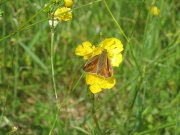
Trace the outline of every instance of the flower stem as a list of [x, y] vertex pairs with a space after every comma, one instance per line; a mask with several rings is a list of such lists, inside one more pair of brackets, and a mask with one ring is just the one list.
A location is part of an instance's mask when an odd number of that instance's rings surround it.
[[101, 134], [101, 128], [100, 128], [98, 120], [96, 116], [95, 107], [95, 96], [96, 95], [92, 94], [92, 112], [94, 121], [98, 130], [99, 134]]
[[54, 27], [52, 27], [51, 32], [51, 68], [52, 76], [53, 88], [56, 100], [57, 100], [57, 92], [55, 80], [54, 73], [55, 75], [54, 70], [54, 61], [53, 63], [54, 57]]
[[56, 103], [56, 114], [53, 124], [49, 133], [49, 135], [51, 135], [55, 127], [57, 120], [57, 118], [59, 110], [58, 99], [56, 86], [55, 79], [54, 74], [55, 76], [54, 67], [54, 61], [53, 63], [54, 59], [54, 22], [52, 22], [51, 33], [51, 73], [53, 85], [53, 90], [55, 95]]

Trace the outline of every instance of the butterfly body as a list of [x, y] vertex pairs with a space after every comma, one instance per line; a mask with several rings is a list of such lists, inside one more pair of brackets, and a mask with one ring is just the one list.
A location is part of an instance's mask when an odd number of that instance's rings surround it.
[[86, 72], [93, 73], [104, 77], [107, 78], [112, 77], [113, 75], [113, 69], [111, 65], [110, 61], [108, 57], [108, 54], [106, 49], [104, 49], [101, 54], [94, 56], [89, 59], [85, 65], [83, 69]]

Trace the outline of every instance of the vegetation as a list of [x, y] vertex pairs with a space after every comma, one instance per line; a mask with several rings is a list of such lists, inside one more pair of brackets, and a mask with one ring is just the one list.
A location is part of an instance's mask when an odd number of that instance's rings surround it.
[[[53, 30], [48, 23], [50, 16], [49, 12], [63, 5], [63, 1], [53, 0], [33, 0], [29, 1], [25, 0], [1, 0], [0, 3], [0, 135], [10, 134], [21, 135], [44, 135], [49, 134], [56, 135], [75, 135], [94, 134], [127, 135], [125, 134], [141, 135], [146, 134], [151, 135], [176, 135], [180, 134], [180, 32], [180, 14], [179, 10], [180, 4], [178, 0], [135, 0], [131, 1], [123, 0], [74, 0], [72, 9], [73, 19], [66, 22], [61, 21]], [[90, 41], [96, 45], [105, 39], [110, 37], [115, 37], [121, 40], [124, 48], [123, 52], [123, 61], [119, 67], [114, 68], [114, 76], [116, 79], [116, 84], [112, 89], [103, 91], [94, 95], [90, 91], [85, 79], [85, 72], [81, 69], [86, 62], [76, 55], [75, 52], [76, 47], [84, 41]], [[158, 11], [154, 11], [152, 7], [156, 7]]]

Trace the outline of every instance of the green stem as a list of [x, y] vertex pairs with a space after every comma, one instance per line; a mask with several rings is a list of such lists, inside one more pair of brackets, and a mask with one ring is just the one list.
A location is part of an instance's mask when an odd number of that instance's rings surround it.
[[121, 34], [123, 35], [125, 39], [129, 42], [129, 40], [127, 36], [126, 35], [117, 21], [111, 11], [106, 1], [107, 0], [103, 0], [105, 6], [107, 10], [111, 16], [113, 20], [117, 26], [120, 33]]
[[54, 57], [54, 26], [51, 31], [51, 68], [52, 76], [53, 88], [56, 100], [57, 100], [57, 92], [55, 80], [54, 74], [55, 76], [54, 67], [54, 61], [53, 63]]
[[58, 100], [57, 91], [55, 80], [55, 76], [54, 78], [55, 74], [54, 69], [54, 21], [52, 21], [51, 34], [51, 71], [52, 75], [51, 73], [53, 85], [53, 90], [55, 95], [56, 103], [56, 116], [54, 120], [53, 124], [49, 133], [49, 135], [51, 135], [53, 131], [53, 130], [55, 127], [57, 120], [57, 118], [59, 110]]
[[126, 35], [122, 29], [120, 25], [112, 13], [106, 1], [107, 0], [103, 0], [105, 6], [107, 10], [112, 18], [118, 29], [120, 33], [121, 34], [123, 35], [127, 42], [127, 44], [128, 46], [133, 59], [139, 74], [140, 78], [139, 84], [140, 84], [135, 91], [135, 95], [133, 99], [133, 102], [131, 104], [131, 110], [133, 106], [137, 95], [139, 91], [139, 89], [143, 79], [143, 76], [139, 65], [137, 61], [131, 45], [130, 44], [130, 40]]
[[142, 75], [141, 72], [140, 68], [138, 64], [134, 54], [132, 48], [129, 43], [130, 43], [130, 40], [126, 35], [122, 29], [118, 22], [115, 18], [110, 9], [106, 1], [107, 0], [103, 0], [105, 6], [107, 10], [112, 18], [118, 29], [120, 33], [121, 34], [122, 34], [127, 41], [127, 43], [129, 47], [131, 54], [134, 60], [136, 66], [140, 75]]
[[83, 78], [85, 74], [84, 71], [77, 81], [72, 89], [72, 90], [69, 91], [72, 92], [76, 89], [76, 88], [82, 78]]
[[73, 8], [72, 11], [75, 10], [83, 8], [87, 6], [89, 6], [95, 3], [101, 2], [103, 0], [98, 0], [91, 2], [81, 6]]
[[93, 118], [97, 128], [100, 134], [101, 134], [101, 128], [100, 128], [98, 120], [96, 116], [95, 107], [95, 96], [96, 95], [92, 94], [92, 108]]
[[48, 135], [52, 135], [53, 134], [53, 130], [56, 124], [58, 116], [58, 111], [57, 111], [54, 122], [53, 123], [52, 127], [48, 134]]

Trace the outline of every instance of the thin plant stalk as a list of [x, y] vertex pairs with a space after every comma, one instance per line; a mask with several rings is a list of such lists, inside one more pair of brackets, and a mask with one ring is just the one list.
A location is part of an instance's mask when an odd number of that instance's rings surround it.
[[100, 128], [98, 120], [96, 116], [95, 105], [95, 96], [96, 95], [92, 94], [92, 112], [94, 121], [96, 125], [96, 129], [97, 128], [99, 133], [101, 134], [101, 128]]
[[142, 75], [141, 71], [136, 59], [131, 46], [129, 43], [130, 43], [130, 40], [122, 29], [120, 25], [112, 13], [106, 1], [107, 0], [103, 0], [105, 6], [107, 10], [112, 18], [118, 29], [121, 35], [122, 34], [126, 40], [130, 50], [132, 56], [134, 60], [136, 66], [140, 75]]
[[135, 92], [134, 96], [133, 101], [130, 106], [131, 106], [131, 110], [134, 105], [134, 103], [136, 99], [137, 95], [139, 91], [139, 89], [143, 80], [143, 76], [139, 65], [136, 58], [131, 45], [130, 44], [130, 40], [122, 29], [120, 25], [114, 16], [109, 7], [106, 1], [107, 0], [103, 0], [105, 6], [107, 10], [112, 18], [118, 29], [120, 33], [121, 34], [123, 35], [127, 42], [127, 44], [129, 48], [131, 54], [137, 69], [139, 73], [139, 84], [136, 89]]
[[54, 19], [52, 19], [51, 35], [51, 73], [53, 85], [53, 89], [56, 101], [56, 108], [57, 110], [54, 122], [53, 123], [53, 124], [49, 133], [49, 135], [51, 135], [56, 124], [57, 120], [58, 112], [59, 112], [58, 101], [57, 90], [55, 80], [54, 74], [55, 76], [54, 67]]
[[53, 88], [56, 100], [58, 99], [57, 94], [57, 92], [55, 80], [54, 74], [55, 76], [54, 67], [54, 26], [52, 26], [51, 33], [51, 71], [52, 75], [51, 73], [52, 76]]

